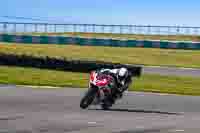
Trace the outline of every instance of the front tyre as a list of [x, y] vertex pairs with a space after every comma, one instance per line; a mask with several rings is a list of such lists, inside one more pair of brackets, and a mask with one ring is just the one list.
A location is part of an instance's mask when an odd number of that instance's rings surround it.
[[88, 89], [88, 90], [82, 99], [81, 98], [80, 106], [82, 109], [86, 109], [93, 101], [96, 95], [97, 89], [95, 88], [92, 88]]

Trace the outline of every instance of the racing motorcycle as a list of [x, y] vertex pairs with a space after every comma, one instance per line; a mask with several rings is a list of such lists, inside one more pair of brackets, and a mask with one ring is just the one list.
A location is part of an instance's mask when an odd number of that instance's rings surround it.
[[80, 105], [81, 108], [84, 109], [88, 108], [88, 106], [92, 104], [93, 105], [98, 105], [100, 104], [103, 109], [106, 110], [110, 108], [114, 102], [112, 100], [114, 92], [114, 88], [116, 87], [116, 83], [113, 77], [112, 76], [100, 73], [97, 71], [92, 71], [90, 74], [89, 85], [88, 89], [85, 94], [81, 100]]

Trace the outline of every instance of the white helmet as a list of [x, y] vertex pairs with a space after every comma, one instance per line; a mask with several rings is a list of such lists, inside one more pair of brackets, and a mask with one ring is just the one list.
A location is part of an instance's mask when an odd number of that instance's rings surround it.
[[128, 70], [125, 68], [120, 68], [118, 72], [117, 77], [119, 82], [123, 82], [124, 80], [128, 75]]

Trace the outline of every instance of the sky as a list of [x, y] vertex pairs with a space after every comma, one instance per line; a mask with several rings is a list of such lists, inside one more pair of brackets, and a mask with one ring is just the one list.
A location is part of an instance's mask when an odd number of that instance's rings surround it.
[[[5, 21], [32, 22], [40, 22], [63, 23], [78, 23], [101, 24], [120, 24], [124, 25], [128, 24], [147, 25], [168, 25], [191, 26], [200, 26], [200, 0], [137, 0], [2, 0], [0, 6], [0, 21]], [[23, 17], [28, 19], [18, 19], [12, 17]], [[34, 20], [29, 19], [27, 18], [34, 18]], [[4, 16], [10, 16], [8, 17]]]

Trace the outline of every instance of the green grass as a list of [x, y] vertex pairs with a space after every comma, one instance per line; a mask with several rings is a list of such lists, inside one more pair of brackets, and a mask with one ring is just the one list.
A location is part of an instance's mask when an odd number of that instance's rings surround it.
[[104, 61], [116, 63], [131, 64], [153, 65], [156, 66], [168, 66], [183, 67], [187, 67], [200, 68], [200, 51], [184, 50], [165, 49], [149, 48], [134, 48], [112, 47], [89, 46], [66, 45], [40, 44], [24, 44], [4, 43], [0, 43], [0, 53], [10, 53], [19, 55], [21, 54], [25, 54], [37, 56], [48, 56], [60, 58], [66, 57], [75, 59], [94, 60]]
[[[0, 66], [0, 84], [7, 84], [28, 85], [47, 86], [68, 87], [77, 87], [86, 88], [88, 84], [88, 82], [89, 74], [79, 73], [66, 72], [41, 69], [30, 68], [16, 67]], [[161, 93], [184, 94], [185, 95], [200, 95], [200, 91], [199, 84], [200, 78], [184, 77], [168, 76], [152, 75], [148, 75], [144, 74], [140, 78], [136, 78], [133, 83], [136, 83], [131, 85], [129, 90], [134, 91], [158, 92]]]
[[[44, 35], [65, 36], [76, 36], [90, 38], [92, 37], [97, 38], [112, 38], [125, 39], [129, 39], [146, 40], [161, 40], [178, 41], [191, 41], [200, 42], [200, 36], [198, 35], [152, 35], [136, 34], [119, 34], [103, 33], [91, 33], [79, 32], [75, 33], [69, 32], [64, 32], [59, 33], [30, 33], [28, 34], [35, 35]], [[22, 34], [24, 33], [19, 33]], [[27, 34], [26, 32], [25, 34]]]
[[8, 84], [25, 85], [52, 86], [58, 86], [62, 87], [66, 86], [71, 87], [86, 87], [87, 80], [88, 78], [88, 74], [82, 73], [77, 73], [58, 71], [48, 70], [44, 69], [30, 68], [16, 67], [0, 66], [0, 83], [3, 84]]

